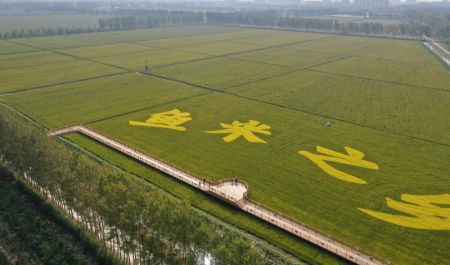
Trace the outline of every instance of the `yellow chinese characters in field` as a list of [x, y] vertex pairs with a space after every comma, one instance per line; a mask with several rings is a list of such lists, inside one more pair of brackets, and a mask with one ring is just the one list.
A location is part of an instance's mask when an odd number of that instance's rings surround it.
[[134, 121], [129, 121], [129, 124], [133, 126], [140, 126], [155, 127], [162, 128], [171, 129], [179, 131], [186, 131], [186, 128], [181, 125], [191, 120], [190, 113], [186, 112], [182, 112], [178, 109], [174, 109], [169, 111], [153, 114], [151, 114], [150, 118], [144, 122]]
[[367, 182], [359, 178], [352, 175], [339, 170], [328, 164], [327, 162], [332, 162], [376, 170], [380, 169], [377, 164], [369, 161], [363, 160], [365, 154], [357, 150], [349, 147], [345, 147], [347, 154], [340, 153], [320, 146], [316, 146], [316, 151], [322, 154], [314, 154], [307, 151], [300, 151], [299, 154], [305, 156], [318, 166], [324, 171], [328, 174], [336, 178], [344, 181], [349, 182], [360, 184], [366, 184]]
[[397, 201], [386, 197], [386, 202], [389, 207], [395, 210], [403, 212], [408, 215], [402, 215], [390, 214], [374, 211], [367, 209], [358, 209], [371, 216], [393, 224], [416, 229], [437, 230], [450, 230], [450, 194], [434, 195], [414, 195], [404, 194], [400, 197], [404, 202]]
[[229, 134], [222, 139], [226, 142], [230, 142], [233, 141], [242, 136], [249, 142], [258, 143], [268, 143], [254, 134], [257, 133], [267, 135], [271, 135], [270, 129], [271, 127], [269, 125], [263, 124], [258, 121], [254, 120], [250, 120], [250, 121], [246, 123], [242, 123], [238, 121], [234, 121], [230, 124], [221, 123], [221, 126], [225, 129], [213, 131], [205, 131], [206, 133], [215, 134]]

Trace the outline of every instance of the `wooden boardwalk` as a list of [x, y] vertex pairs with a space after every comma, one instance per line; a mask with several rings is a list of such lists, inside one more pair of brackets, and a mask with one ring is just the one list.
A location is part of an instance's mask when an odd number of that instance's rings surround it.
[[80, 133], [90, 138], [154, 168], [183, 182], [200, 190], [225, 201], [243, 210], [290, 233], [324, 249], [356, 264], [367, 265], [383, 265], [387, 263], [366, 254], [354, 247], [327, 236], [312, 228], [255, 202], [249, 199], [247, 196], [248, 187], [246, 183], [236, 179], [228, 180], [218, 183], [212, 183], [200, 177], [168, 164], [165, 162], [109, 137], [93, 129], [83, 126], [74, 126], [48, 132], [50, 136], [56, 136], [68, 133]]

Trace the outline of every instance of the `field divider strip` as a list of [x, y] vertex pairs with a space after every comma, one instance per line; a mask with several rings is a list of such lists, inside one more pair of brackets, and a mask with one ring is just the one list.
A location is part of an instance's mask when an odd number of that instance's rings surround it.
[[38, 128], [43, 130], [47, 132], [51, 130], [50, 129], [42, 124], [38, 122], [31, 117], [24, 113], [18, 110], [12, 106], [4, 102], [0, 101], [0, 104], [4, 106], [4, 107], [8, 109], [15, 114], [28, 121], [35, 125]]
[[169, 104], [171, 104], [186, 100], [189, 100], [197, 97], [202, 96], [209, 94], [214, 93], [213, 91], [206, 91], [203, 93], [187, 97], [181, 98], [167, 102], [151, 106], [149, 106], [134, 110], [121, 113], [106, 117], [98, 119], [85, 122], [83, 123], [87, 125], [100, 122], [127, 115], [135, 113], [146, 110], [155, 108]]
[[218, 183], [214, 183], [177, 167], [169, 164], [162, 160], [125, 144], [91, 128], [80, 125], [49, 131], [48, 136], [59, 136], [64, 134], [78, 132], [123, 154], [164, 173], [178, 180], [210, 195], [220, 199], [254, 216], [315, 245], [347, 260], [359, 265], [385, 265], [386, 263], [380, 259], [371, 256], [365, 253], [356, 247], [342, 241], [323, 234], [319, 230], [300, 222], [262, 205], [248, 198], [247, 194], [249, 189], [246, 183], [237, 179], [232, 179], [224, 180]]
[[[257, 99], [244, 96], [228, 92], [228, 91], [208, 87], [184, 81], [151, 73], [139, 72], [150, 77], [162, 78], [161, 79], [178, 83], [192, 86], [209, 90], [220, 93], [244, 99], [274, 106], [304, 113], [324, 118], [331, 119], [342, 122], [365, 128], [384, 132], [406, 137], [417, 140], [424, 141], [428, 143], [434, 144], [447, 147], [450, 147], [450, 144], [442, 143], [419, 137], [408, 135], [402, 134], [398, 132], [393, 131], [370, 126], [356, 122], [343, 119], [327, 115], [309, 111], [302, 109], [287, 106]], [[302, 71], [311, 71], [308, 69], [296, 69], [291, 72]], [[281, 73], [280, 76], [284, 75], [290, 73]]]
[[440, 88], [430, 87], [418, 85], [413, 84], [390, 81], [379, 79], [370, 78], [352, 75], [331, 72], [320, 70], [308, 68], [307, 70], [314, 72], [321, 73], [329, 74], [339, 76], [354, 78], [362, 80], [374, 81], [387, 83], [392, 84], [405, 86], [414, 87], [426, 90], [433, 90], [443, 92], [450, 93], [450, 90], [448, 90]]
[[14, 94], [28, 91], [33, 90], [35, 90], [49, 88], [56, 86], [65, 85], [82, 82], [107, 78], [120, 75], [129, 74], [129, 72], [118, 72], [120, 73], [116, 73], [99, 76], [81, 79], [70, 81], [55, 83], [40, 86], [24, 88], [23, 89], [19, 89], [12, 91], [1, 93], [0, 92], [0, 96], [5, 96], [10, 94]]
[[[334, 58], [329, 61], [324, 62], [314, 65], [302, 67], [298, 67], [282, 66], [284, 67], [292, 70], [278, 74], [273, 75], [259, 79], [255, 80], [252, 80], [244, 83], [238, 84], [228, 87], [224, 89], [225, 93], [238, 96], [234, 94], [226, 92], [227, 90], [242, 86], [243, 86], [258, 82], [273, 79], [271, 78], [276, 78], [293, 73], [298, 72], [303, 72], [308, 70], [309, 68], [318, 66], [319, 65], [325, 64], [338, 61], [344, 59], [345, 59], [349, 56], [342, 56], [344, 57]], [[249, 60], [243, 60], [246, 61], [260, 63], [255, 61]], [[243, 59], [239, 59], [237, 60], [241, 60]], [[236, 58], [231, 57], [234, 59]], [[262, 63], [265, 64], [267, 63]]]
[[[119, 66], [110, 64], [108, 64], [92, 60], [89, 58], [85, 58], [78, 56], [66, 53], [63, 52], [59, 50], [55, 50], [47, 49], [35, 46], [28, 44], [22, 44], [32, 48], [38, 49], [41, 51], [49, 52], [55, 54], [62, 55], [68, 57], [69, 57], [82, 61], [86, 61], [91, 62], [97, 64], [103, 65], [109, 67], [116, 68], [125, 71], [131, 72], [131, 70], [124, 67]], [[15, 41], [11, 41], [19, 44], [21, 43], [16, 41]]]
[[[115, 40], [111, 39], [110, 42], [90, 44], [74, 46], [62, 48], [48, 49], [50, 51], [65, 49], [71, 49], [89, 47], [106, 45], [119, 44], [130, 44], [136, 42], [169, 39], [183, 37], [193, 37], [198, 36], [218, 34], [229, 33], [229, 32], [212, 32], [210, 33], [197, 34], [178, 36], [174, 36], [166, 37], [151, 39], [142, 39], [130, 41], [124, 40]], [[139, 28], [135, 29], [111, 30], [95, 32], [83, 33], [69, 34], [72, 36], [87, 34], [110, 33], [125, 32], [132, 31], [145, 30], [158, 29], [156, 28]], [[25, 39], [31, 39], [29, 38], [17, 38], [13, 39], [9, 39], [5, 41], [13, 42], [17, 44], [26, 46], [34, 48], [42, 49], [42, 47], [31, 46], [26, 43], [21, 42], [16, 40]], [[62, 37], [63, 36], [54, 36], [44, 36], [30, 37], [33, 38], [41, 38]], [[180, 26], [170, 27], [171, 28], [175, 28], [195, 26], [200, 26], [198, 25], [178, 25]], [[247, 28], [247, 29], [232, 31], [231, 32], [252, 31], [258, 29], [253, 29]], [[26, 51], [24, 52], [18, 52], [16, 53], [34, 52], [32, 51]], [[219, 27], [216, 25], [206, 25], [215, 27], [213, 26]], [[230, 28], [236, 28], [238, 27], [228, 26]], [[7, 55], [6, 53], [1, 55]], [[227, 27], [226, 25], [222, 27]]]
[[[228, 53], [223, 54], [219, 55], [214, 55], [203, 53], [186, 51], [186, 50], [170, 48], [163, 48], [165, 49], [183, 52], [185, 52], [209, 56], [211, 56], [207, 58], [203, 58], [189, 61], [180, 62], [171, 64], [162, 65], [157, 67], [152, 67], [155, 69], [161, 68], [169, 66], [177, 65], [195, 62], [209, 59], [220, 58], [228, 58], [230, 56], [260, 51], [269, 49], [278, 48], [295, 44], [303, 43], [308, 42], [313, 40], [302, 40], [300, 41], [293, 42], [282, 44], [269, 46], [261, 47], [254, 49], [247, 50]], [[254, 63], [267, 64], [271, 65], [272, 64], [260, 62], [256, 62]], [[239, 60], [239, 58], [233, 58], [231, 59], [235, 59]], [[286, 67], [288, 66], [284, 66], [278, 65], [281, 67]], [[246, 44], [249, 45], [253, 45], [251, 44]], [[327, 37], [330, 38], [332, 37]]]
[[290, 107], [274, 103], [247, 97], [240, 95], [227, 92], [224, 92], [225, 94], [234, 96], [240, 98], [262, 103], [287, 109], [301, 112], [312, 115], [317, 116], [324, 118], [331, 119], [342, 122], [366, 128], [393, 134], [414, 139], [417, 140], [424, 141], [429, 143], [447, 147], [450, 147], [450, 144], [448, 144], [437, 142], [427, 139], [419, 137], [408, 135], [403, 134], [393, 131], [370, 126], [356, 122], [351, 121], [335, 117], [314, 112], [309, 111], [302, 109]]
[[[399, 59], [390, 59], [383, 57], [369, 56], [357, 54], [351, 54], [352, 57], [365, 58], [363, 59], [379, 60], [389, 62], [399, 62], [412, 63], [426, 66], [427, 65], [433, 64], [433, 61], [425, 63], [421, 63], [414, 61]], [[331, 52], [319, 51], [306, 48], [300, 48], [284, 47], [283, 49], [291, 50], [296, 51], [310, 52], [319, 53], [338, 55], [350, 55], [349, 51], [345, 52]], [[363, 48], [357, 48], [359, 50]]]
[[[148, 44], [140, 44], [137, 42], [152, 41], [154, 40], [152, 39], [141, 41], [135, 41], [129, 42], [130, 44], [140, 46], [147, 47], [151, 47], [163, 49], [175, 49], [185, 47], [190, 47], [194, 46], [220, 42], [229, 41], [239, 43], [238, 41], [243, 40], [254, 38], [267, 36], [274, 35], [273, 33], [266, 33], [261, 35], [255, 36], [241, 37], [229, 39], [219, 40], [211, 40], [200, 43], [186, 45], [182, 46], [164, 47]], [[195, 36], [204, 36], [218, 34], [224, 34], [237, 32], [241, 32], [254, 31], [259, 29], [248, 29], [246, 30], [242, 30], [225, 32], [204, 34], [188, 36], [182, 36], [170, 38], [154, 39], [155, 40], [173, 39], [190, 37]], [[254, 44], [242, 43], [245, 44], [253, 46], [257, 46]], [[286, 33], [284, 32], [280, 33], [277, 33], [277, 35], [281, 35]]]

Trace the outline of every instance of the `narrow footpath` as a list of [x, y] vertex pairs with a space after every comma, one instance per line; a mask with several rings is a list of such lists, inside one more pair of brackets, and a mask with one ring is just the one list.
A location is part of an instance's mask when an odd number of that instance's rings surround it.
[[167, 163], [157, 158], [139, 151], [134, 148], [113, 139], [93, 129], [83, 126], [74, 126], [48, 132], [50, 136], [57, 136], [69, 133], [80, 133], [90, 138], [162, 172], [175, 178], [187, 184], [233, 205], [251, 214], [313, 244], [356, 264], [365, 265], [383, 265], [388, 264], [382, 261], [364, 253], [355, 247], [346, 244], [325, 235], [316, 230], [290, 218], [280, 213], [263, 206], [249, 199], [247, 195], [248, 189], [247, 184], [237, 179], [233, 179], [225, 180], [219, 183], [213, 183], [191, 173], [185, 171]]

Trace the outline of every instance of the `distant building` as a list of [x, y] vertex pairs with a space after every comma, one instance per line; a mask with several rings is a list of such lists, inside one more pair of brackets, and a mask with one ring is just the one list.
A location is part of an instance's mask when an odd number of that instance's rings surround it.
[[380, 9], [384, 8], [389, 7], [389, 0], [354, 0], [354, 5], [356, 8], [363, 9]]

